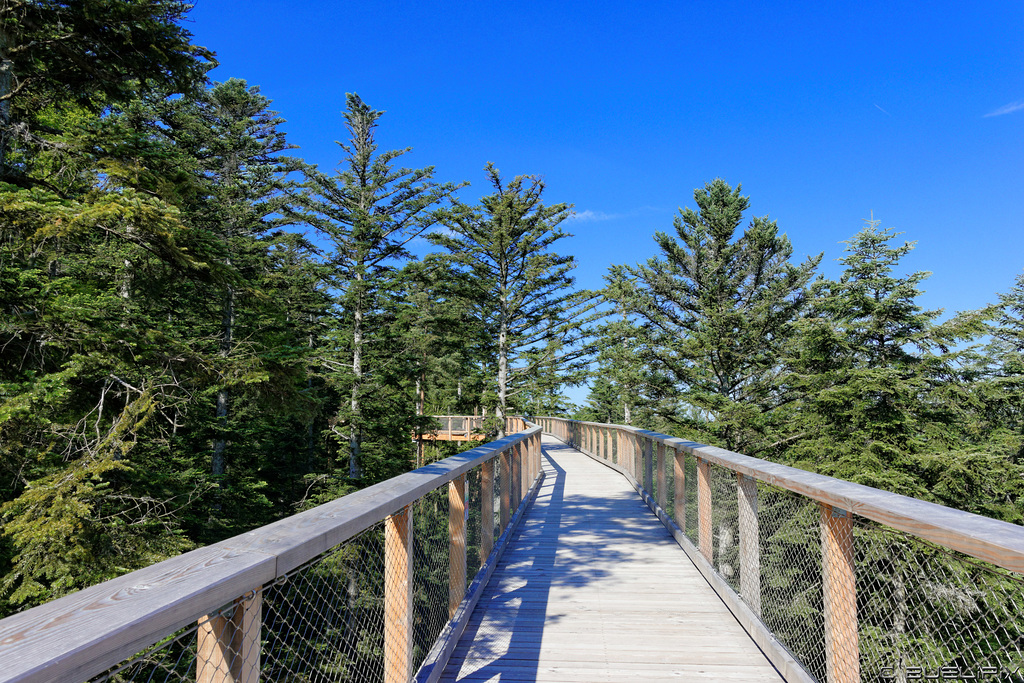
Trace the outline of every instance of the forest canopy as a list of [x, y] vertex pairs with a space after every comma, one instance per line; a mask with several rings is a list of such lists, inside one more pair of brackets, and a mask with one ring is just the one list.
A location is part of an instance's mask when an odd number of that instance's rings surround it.
[[[644, 264], [614, 266], [599, 293], [575, 286], [575, 258], [563, 250], [573, 206], [547, 200], [541, 175], [507, 176], [481, 158], [484, 197], [472, 204], [458, 197], [467, 182], [437, 179], [433, 167], [401, 167], [407, 149], [380, 150], [375, 135], [388, 118], [353, 92], [339, 118], [338, 166], [325, 171], [298, 158], [269, 97], [243, 79], [209, 80], [216, 58], [181, 26], [189, 5], [167, 0], [91, 0], [75, 3], [10, 0], [0, 13], [0, 617], [280, 518], [406, 471], [419, 462], [413, 435], [430, 427], [432, 414], [484, 414], [498, 435], [504, 414], [565, 415], [655, 429], [1019, 523], [1024, 482], [1024, 276], [987, 309], [944, 318], [917, 303], [927, 273], [900, 274], [900, 261], [914, 245], [872, 219], [848, 241], [838, 280], [818, 275], [819, 256], [795, 263], [792, 243], [775, 221], [745, 217], [752, 200], [720, 178], [708, 182], [652, 245], [657, 255]], [[562, 389], [587, 383], [587, 405], [570, 406]], [[416, 259], [410, 245], [422, 237], [436, 250]], [[452, 453], [436, 447], [427, 459]]]

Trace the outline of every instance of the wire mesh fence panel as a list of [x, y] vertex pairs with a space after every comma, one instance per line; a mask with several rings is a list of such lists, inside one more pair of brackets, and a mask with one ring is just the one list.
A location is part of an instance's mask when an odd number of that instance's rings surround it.
[[686, 454], [684, 470], [687, 484], [685, 492], [686, 520], [687, 522], [685, 532], [690, 541], [696, 545], [699, 541], [698, 506], [697, 463], [697, 458], [691, 454]]
[[645, 441], [639, 437], [633, 436], [633, 469], [632, 473], [635, 480], [644, 484], [645, 450]]
[[493, 500], [492, 504], [493, 516], [493, 525], [494, 531], [493, 538], [496, 545], [503, 530], [501, 526], [501, 505], [502, 491], [508, 484], [503, 478], [501, 463], [501, 459], [498, 455], [491, 459], [493, 471]]
[[808, 672], [820, 681], [826, 681], [826, 675], [821, 559], [821, 538], [819, 505], [814, 501], [782, 489], [757, 482], [761, 608], [761, 618], [769, 630], [801, 663]]
[[383, 523], [379, 523], [272, 584], [264, 592], [264, 643], [261, 681], [383, 681], [385, 564]]
[[739, 540], [739, 524], [737, 498], [737, 485], [735, 475], [732, 471], [722, 467], [712, 465], [709, 472], [712, 506], [713, 565], [734, 591], [739, 592], [740, 587]]
[[413, 563], [414, 569], [413, 589], [414, 601], [413, 628], [413, 670], [419, 667], [433, 643], [449, 619], [450, 580], [449, 531], [449, 496], [448, 487], [444, 486], [421, 497], [414, 505]]
[[382, 524], [378, 524], [269, 585], [255, 591], [169, 637], [116, 668], [91, 680], [124, 683], [135, 681], [155, 682], [233, 680], [240, 683], [262, 681], [303, 681], [374, 682], [383, 680], [383, 583], [384, 573]]
[[466, 583], [468, 588], [481, 566], [480, 546], [481, 542], [482, 519], [481, 498], [482, 494], [481, 485], [481, 468], [477, 467], [467, 473], [466, 545], [467, 549], [467, 560]]
[[665, 470], [665, 484], [666, 492], [665, 501], [666, 499], [665, 511], [668, 516], [673, 519], [675, 518], [675, 458], [676, 452], [674, 449], [666, 447], [664, 457], [663, 466]]
[[643, 477], [640, 481], [644, 484], [645, 488], [650, 484], [648, 492], [652, 499], [658, 501], [658, 477], [657, 444], [653, 443], [649, 444], [645, 439], [643, 449], [645, 461], [649, 459], [650, 473], [650, 479], [648, 482], [648, 464], [646, 461], [641, 471]]
[[[89, 680], [95, 683], [109, 682], [118, 683], [127, 683], [137, 681], [195, 681], [197, 665], [197, 635], [198, 625], [193, 625], [175, 633], [152, 647], [105, 673]], [[225, 611], [233, 608], [226, 606]]]
[[855, 545], [861, 673], [864, 681], [909, 680], [931, 677], [1024, 680], [1024, 581], [1020, 576], [864, 519], [856, 518]]

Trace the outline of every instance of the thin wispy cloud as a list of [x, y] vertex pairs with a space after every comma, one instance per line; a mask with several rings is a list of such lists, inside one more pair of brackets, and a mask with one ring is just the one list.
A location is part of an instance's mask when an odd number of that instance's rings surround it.
[[1020, 110], [1024, 110], [1024, 100], [1020, 100], [1006, 105], [1005, 105], [989, 113], [984, 115], [984, 117], [991, 117], [1000, 116], [1015, 112]]
[[602, 211], [588, 210], [578, 211], [574, 213], [570, 220], [585, 222], [594, 222], [614, 220], [626, 218], [652, 213], [664, 213], [666, 209], [646, 205], [628, 211], [623, 213], [607, 213]]
[[887, 115], [891, 117], [892, 115], [887, 111], [877, 104], [874, 104], [875, 107], [882, 112]]
[[586, 210], [575, 212], [571, 219], [577, 221], [603, 221], [616, 219], [621, 217], [621, 214], [609, 214], [601, 211]]

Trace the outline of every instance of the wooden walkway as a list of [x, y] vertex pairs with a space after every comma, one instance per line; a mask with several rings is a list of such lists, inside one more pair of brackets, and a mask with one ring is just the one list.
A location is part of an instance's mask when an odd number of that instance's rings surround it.
[[633, 488], [619, 474], [549, 436], [543, 436], [545, 480], [537, 498], [517, 532], [479, 602], [441, 680], [446, 681], [536, 681], [586, 683], [621, 681], [783, 681]]

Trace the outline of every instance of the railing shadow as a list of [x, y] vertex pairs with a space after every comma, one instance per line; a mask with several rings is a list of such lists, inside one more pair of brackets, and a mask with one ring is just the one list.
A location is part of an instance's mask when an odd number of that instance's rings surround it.
[[[607, 568], [628, 559], [628, 544], [640, 539], [650, 540], [652, 531], [668, 538], [668, 534], [631, 490], [614, 497], [566, 494], [566, 470], [552, 458], [560, 448], [581, 458], [572, 448], [559, 444], [545, 444], [542, 448], [546, 473], [545, 481], [527, 517], [516, 533], [449, 663], [448, 671], [479, 678], [500, 680], [504, 677], [520, 681], [535, 681], [541, 664], [545, 631], [568, 616], [565, 612], [547, 613], [552, 591], [564, 587], [576, 589], [610, 576]], [[650, 517], [652, 523], [638, 528], [633, 524], [595, 525], [594, 521], [626, 516], [633, 518], [637, 512]], [[574, 616], [591, 609], [589, 605], [574, 603]]]

